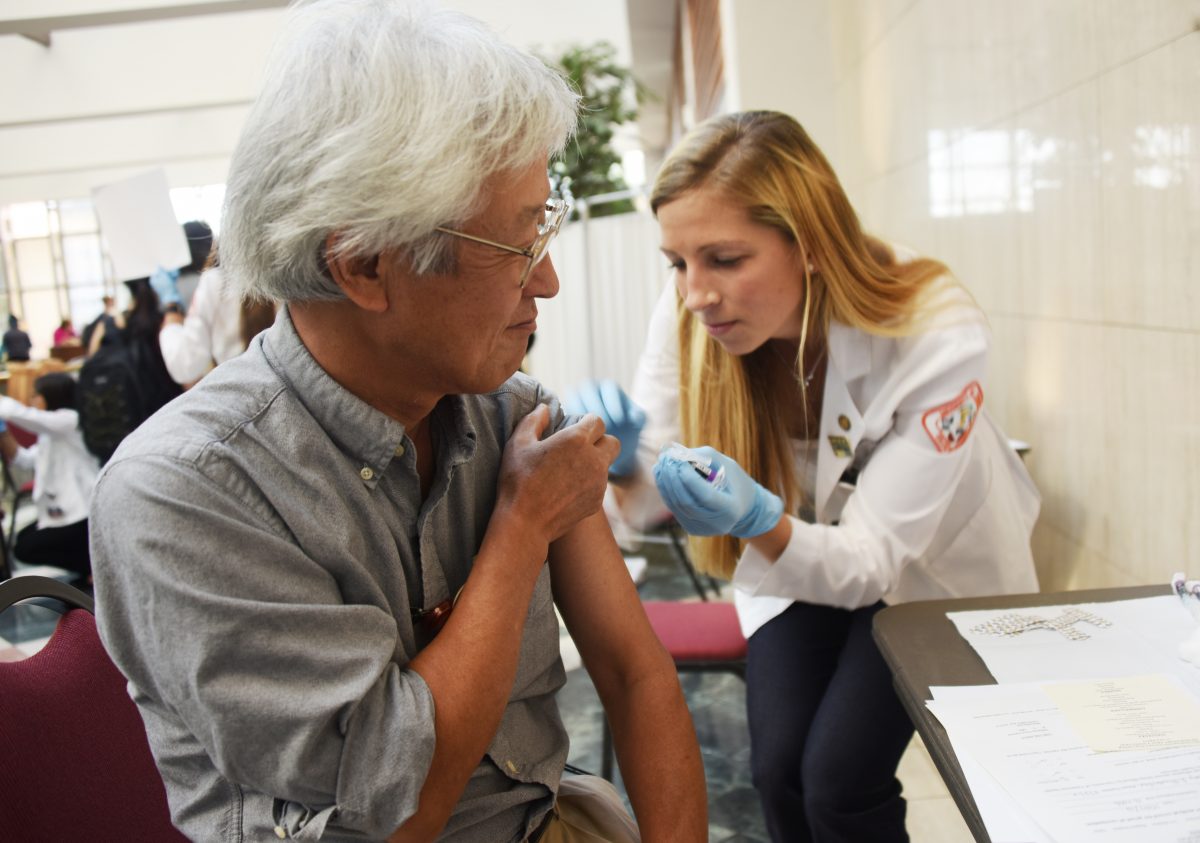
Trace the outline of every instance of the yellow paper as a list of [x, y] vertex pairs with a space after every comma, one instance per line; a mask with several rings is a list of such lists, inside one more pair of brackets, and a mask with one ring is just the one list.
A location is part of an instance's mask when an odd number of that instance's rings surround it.
[[1097, 680], [1088, 682], [1067, 682], [1042, 685], [1043, 690], [1063, 712], [1069, 725], [1095, 752], [1166, 749], [1200, 745], [1200, 701], [1172, 677], [1158, 674]]

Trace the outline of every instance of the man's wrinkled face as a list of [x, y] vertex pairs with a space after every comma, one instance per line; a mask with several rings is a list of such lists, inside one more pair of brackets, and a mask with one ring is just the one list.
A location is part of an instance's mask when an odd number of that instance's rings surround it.
[[[456, 257], [455, 269], [449, 273], [414, 277], [408, 270], [406, 255], [389, 251], [380, 257], [380, 273], [392, 289], [391, 300], [396, 304], [389, 343], [400, 351], [397, 360], [404, 361], [404, 377], [417, 379], [425, 389], [443, 394], [485, 393], [498, 387], [519, 368], [537, 323], [536, 298], [550, 298], [558, 293], [558, 279], [549, 256], [531, 270], [523, 290], [519, 283], [529, 258], [485, 244], [455, 237], [453, 246]], [[545, 204], [550, 191], [545, 158], [524, 169], [493, 176], [485, 183], [481, 211], [456, 228], [468, 234], [523, 248], [532, 244], [545, 214]]]

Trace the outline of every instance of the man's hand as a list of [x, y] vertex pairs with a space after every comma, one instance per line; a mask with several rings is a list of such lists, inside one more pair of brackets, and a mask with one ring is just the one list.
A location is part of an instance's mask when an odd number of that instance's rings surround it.
[[165, 311], [163, 315], [162, 327], [166, 327], [167, 325], [184, 324], [184, 317], [177, 309]]
[[541, 440], [550, 417], [548, 406], [540, 405], [519, 422], [505, 449], [500, 473], [497, 507], [517, 511], [521, 523], [534, 530], [548, 543], [560, 537], [582, 519], [600, 509], [606, 487], [608, 467], [621, 448], [614, 437], [606, 435], [602, 421], [594, 415], [586, 415], [577, 423]]
[[588, 413], [597, 415], [604, 423], [606, 431], [617, 438], [620, 446], [620, 453], [608, 471], [612, 477], [621, 478], [630, 476], [637, 471], [637, 452], [640, 435], [646, 423], [646, 413], [634, 403], [615, 381], [584, 381], [576, 389], [567, 391], [563, 398], [564, 407], [569, 413], [582, 415]]
[[[433, 839], [440, 833], [500, 724], [515, 677], [532, 593], [552, 542], [573, 529], [582, 519], [600, 509], [606, 485], [607, 467], [619, 449], [615, 438], [605, 435], [602, 422], [593, 415], [542, 440], [551, 413], [541, 404], [518, 423], [504, 450], [499, 476], [495, 510], [469, 576], [442, 631], [407, 666], [423, 677], [435, 701], [436, 749], [422, 790], [420, 810], [389, 838], [392, 842]], [[618, 559], [618, 567], [628, 585], [628, 576]]]

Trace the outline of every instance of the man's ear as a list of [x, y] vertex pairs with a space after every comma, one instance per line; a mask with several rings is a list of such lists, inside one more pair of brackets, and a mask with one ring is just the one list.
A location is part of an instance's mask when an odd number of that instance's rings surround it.
[[341, 234], [335, 231], [328, 235], [325, 242], [325, 260], [332, 279], [354, 304], [365, 310], [378, 313], [385, 312], [388, 306], [388, 297], [383, 280], [379, 273], [379, 257], [349, 257], [338, 255], [337, 245]]

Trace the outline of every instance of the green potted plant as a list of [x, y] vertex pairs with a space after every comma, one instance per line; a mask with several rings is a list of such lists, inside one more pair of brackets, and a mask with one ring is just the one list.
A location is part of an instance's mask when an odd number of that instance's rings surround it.
[[[639, 103], [646, 93], [629, 70], [616, 62], [616, 48], [604, 41], [593, 44], [571, 46], [555, 59], [543, 57], [543, 61], [563, 74], [582, 97], [579, 120], [575, 136], [560, 158], [552, 162], [550, 170], [551, 187], [564, 196], [577, 200], [628, 189], [621, 166], [621, 157], [612, 144], [617, 128], [637, 118]], [[628, 212], [635, 208], [630, 200], [601, 203], [591, 210], [591, 216], [604, 216]]]

